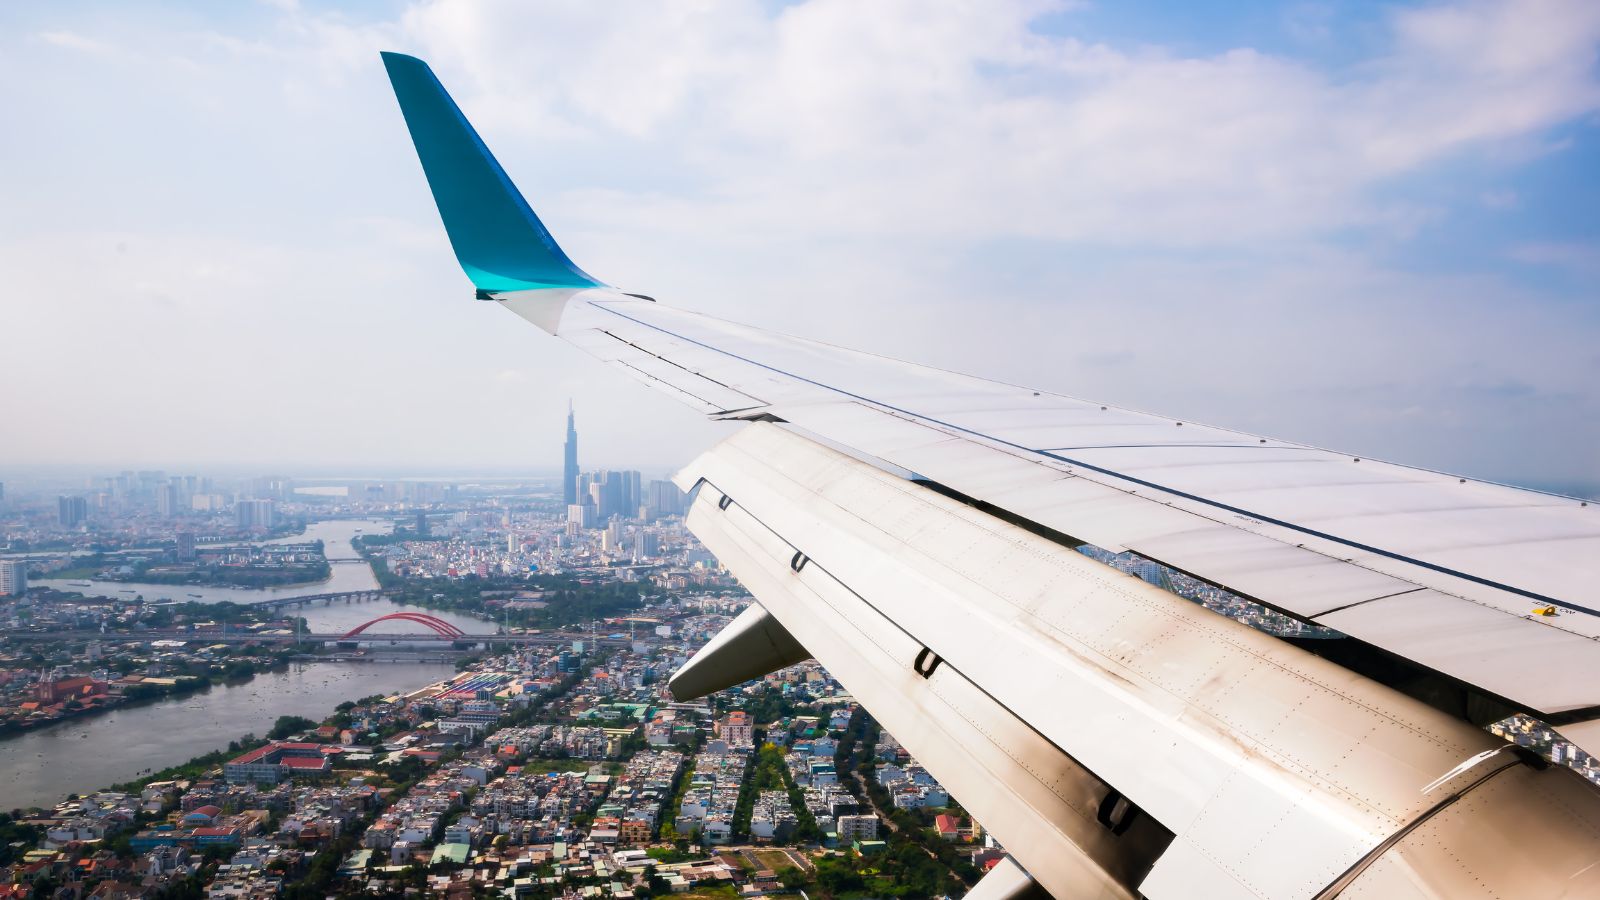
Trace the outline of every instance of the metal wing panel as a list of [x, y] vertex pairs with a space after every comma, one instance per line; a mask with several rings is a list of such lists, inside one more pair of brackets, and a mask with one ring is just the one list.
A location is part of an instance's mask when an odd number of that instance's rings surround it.
[[1438, 671], [1473, 683], [1498, 696], [1513, 697], [1525, 691], [1528, 683], [1538, 683], [1545, 712], [1556, 714], [1593, 707], [1595, 686], [1574, 674], [1585, 671], [1596, 651], [1593, 639], [1553, 629], [1541, 622], [1473, 604], [1430, 590], [1419, 590], [1323, 615], [1315, 620], [1362, 640], [1377, 635], [1386, 648], [1407, 659], [1424, 660]]
[[1518, 866], [1507, 859], [1507, 847], [1538, 846], [1545, 835], [1557, 835], [1574, 846], [1600, 847], [1600, 823], [1592, 806], [1570, 804], [1564, 795], [1581, 779], [1575, 772], [1556, 770], [1547, 776], [1527, 767], [1513, 766], [1410, 831], [1338, 896], [1347, 900], [1390, 900], [1404, 892], [1406, 896], [1455, 898], [1477, 894], [1523, 898], [1576, 898], [1600, 896], [1600, 865], [1595, 864], [1593, 851], [1568, 861], [1542, 859]]
[[[1549, 654], [1573, 665], [1567, 681], [1588, 686], [1584, 706], [1600, 706], [1600, 645], [1585, 651], [1570, 643], [1570, 635], [1600, 636], [1593, 584], [1600, 583], [1600, 512], [1575, 501], [1365, 459], [968, 377], [754, 329], [601, 290], [564, 293], [557, 333], [655, 383], [687, 393], [686, 401], [714, 415], [727, 415], [740, 395], [767, 404], [736, 415], [763, 413], [1041, 525], [1114, 551], [1133, 550], [1305, 619], [1426, 587], [1444, 597], [1434, 612], [1479, 626], [1484, 605], [1501, 611], [1517, 635], [1493, 661], [1455, 654], [1436, 642], [1417, 641], [1411, 626], [1376, 615], [1361, 615], [1362, 639], [1497, 694], [1538, 713], [1574, 707], [1573, 690], [1530, 679], [1511, 683], [1499, 674], [1527, 655]], [[1531, 608], [1552, 602], [1569, 609], [1565, 615], [1528, 621]], [[647, 358], [627, 358], [595, 341], [598, 334]], [[732, 394], [712, 393], [704, 378]]]
[[[766, 554], [788, 571], [749, 578], [736, 557], [728, 563], [766, 605], [774, 584], [803, 585], [825, 598], [834, 583], [905, 633], [908, 641], [889, 650], [913, 674], [926, 660], [919, 647], [941, 660], [926, 681], [937, 688], [947, 670], [973, 686], [1097, 778], [1113, 786], [1177, 836], [1138, 890], [1151, 897], [1189, 896], [1194, 883], [1216, 887], [1213, 896], [1310, 896], [1420, 815], [1437, 799], [1476, 775], [1463, 761], [1502, 744], [1482, 731], [1022, 530], [771, 426], [754, 424], [691, 465], [680, 485], [700, 484], [692, 526], [721, 557], [720, 522], [750, 517], [782, 542]], [[831, 600], [832, 608], [767, 606], [825, 666], [834, 669], [839, 644], [813, 645], [801, 631], [850, 614]], [[917, 685], [883, 672], [875, 677], [914, 693]], [[992, 811], [997, 835], [1011, 847], [1003, 813]], [[875, 688], [841, 674], [852, 692]], [[1575, 802], [1598, 802], [1585, 792]]]

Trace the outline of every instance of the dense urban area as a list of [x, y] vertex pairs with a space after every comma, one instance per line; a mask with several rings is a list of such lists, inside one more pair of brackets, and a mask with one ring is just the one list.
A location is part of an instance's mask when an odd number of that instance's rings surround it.
[[[308, 897], [329, 895], [566, 897], [733, 896], [959, 896], [1003, 852], [936, 779], [814, 662], [691, 703], [673, 702], [665, 679], [751, 600], [683, 526], [686, 498], [673, 484], [628, 471], [579, 472], [570, 421], [567, 471], [557, 478], [470, 483], [427, 481], [308, 482], [272, 477], [237, 481], [140, 470], [0, 495], [0, 761], [17, 740], [119, 715], [127, 720], [289, 669], [403, 666], [398, 660], [449, 660], [437, 679], [262, 720], [254, 730], [192, 743], [192, 752], [116, 781], [91, 764], [63, 774], [73, 789], [36, 806], [1, 797], [0, 897]], [[336, 553], [312, 533], [341, 522], [349, 541]], [[359, 625], [318, 626], [330, 614]]]
[[[751, 600], [683, 526], [687, 499], [674, 484], [629, 471], [581, 472], [570, 418], [565, 470], [559, 477], [485, 481], [221, 479], [139, 470], [90, 479], [86, 484], [0, 488], [0, 753], [12, 797], [0, 796], [0, 890], [4, 898], [307, 898], [334, 895], [546, 898], [960, 896], [1004, 851], [945, 788], [820, 666], [809, 661], [695, 702], [674, 702], [665, 679]], [[80, 765], [65, 754], [84, 740], [26, 762], [13, 749], [27, 739], [122, 715], [127, 729], [173, 704], [220, 698], [255, 680], [316, 671], [406, 672], [431, 665], [432, 677], [315, 707], [296, 695], [290, 714], [263, 713], [252, 729], [209, 735], [198, 722], [183, 754], [113, 777], [135, 741], [101, 740]], [[1100, 553], [1101, 561], [1268, 631], [1314, 640], [1316, 631], [1144, 559]], [[1597, 778], [1596, 765], [1532, 719], [1500, 722], [1497, 732]], [[72, 786], [44, 803], [20, 802], [30, 771], [49, 771]]]

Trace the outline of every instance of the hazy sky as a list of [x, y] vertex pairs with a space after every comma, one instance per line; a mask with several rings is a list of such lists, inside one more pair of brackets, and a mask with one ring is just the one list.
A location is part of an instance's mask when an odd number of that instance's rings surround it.
[[392, 48], [427, 58], [578, 265], [614, 284], [712, 314], [986, 376], [1400, 461], [1541, 486], [1600, 484], [1600, 4], [1590, 0], [1449, 4], [860, 2], [433, 3], [5, 4], [0, 16], [0, 468], [102, 466], [347, 471], [549, 468], [558, 465], [566, 400], [577, 402], [585, 465], [677, 466], [720, 431], [472, 294], [450, 252], [377, 55]]

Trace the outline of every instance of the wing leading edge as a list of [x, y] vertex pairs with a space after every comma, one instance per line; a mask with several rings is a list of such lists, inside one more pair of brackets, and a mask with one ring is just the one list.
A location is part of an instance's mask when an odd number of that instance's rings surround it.
[[[1517, 886], [1554, 894], [1576, 884], [1600, 840], [1600, 794], [1566, 770], [1540, 770], [1461, 721], [1303, 651], [1125, 577], [1070, 550], [1077, 543], [1136, 553], [1310, 623], [1329, 626], [1490, 700], [1538, 714], [1593, 747], [1600, 733], [1600, 602], [1587, 596], [1600, 573], [1600, 520], [1585, 502], [1420, 470], [935, 370], [704, 317], [603, 287], [568, 260], [423, 63], [387, 53], [384, 57], [458, 259], [486, 298], [711, 417], [783, 424], [751, 426], [684, 471], [697, 496], [689, 523], [761, 603], [674, 679], [689, 694], [811, 652], [942, 777], [983, 795], [983, 820], [1055, 896], [1182, 896], [1199, 884], [1217, 896], [1305, 895], [1483, 890], [1488, 881], [1459, 852], [1491, 837], [1518, 847]], [[846, 481], [882, 502], [865, 506], [829, 488]], [[1549, 836], [1538, 803], [1571, 813]], [[1106, 837], [1132, 809], [1150, 820]], [[940, 556], [928, 553], [952, 532], [967, 536]], [[1047, 561], [1030, 595], [1021, 573]], [[731, 672], [716, 673], [730, 654], [747, 654]], [[1452, 863], [1427, 848], [1453, 847]]]

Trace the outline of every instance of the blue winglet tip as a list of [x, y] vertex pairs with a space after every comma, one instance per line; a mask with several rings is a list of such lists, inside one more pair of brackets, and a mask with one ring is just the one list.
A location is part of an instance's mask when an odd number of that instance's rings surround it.
[[419, 58], [386, 50], [381, 56], [449, 238], [461, 266], [480, 293], [552, 288], [583, 288], [604, 286], [569, 260], [427, 64]]

